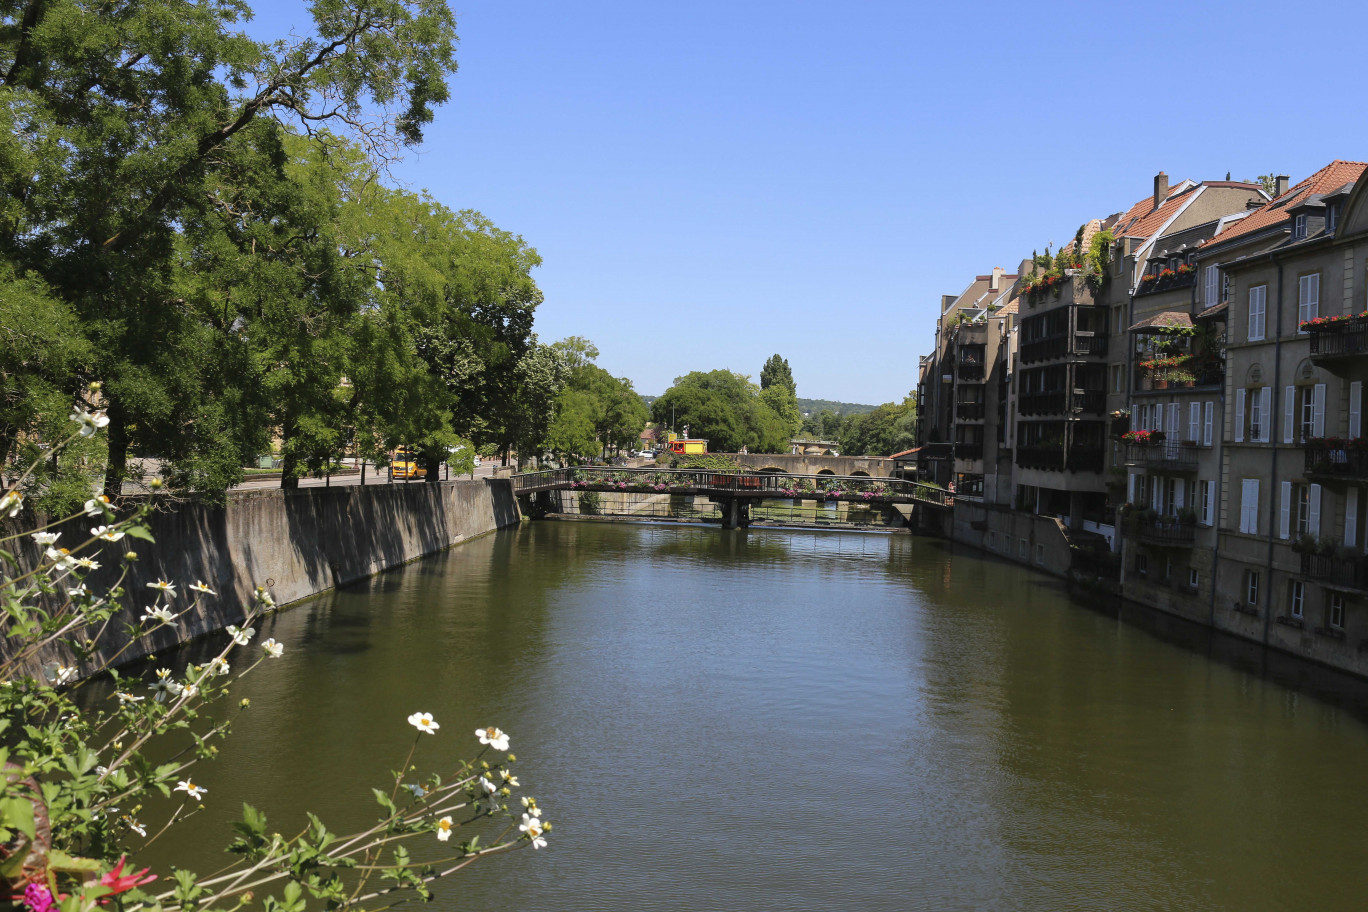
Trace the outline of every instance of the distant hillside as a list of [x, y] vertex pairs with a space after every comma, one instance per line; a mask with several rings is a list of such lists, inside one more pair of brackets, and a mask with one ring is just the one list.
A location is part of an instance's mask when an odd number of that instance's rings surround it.
[[652, 395], [639, 395], [646, 406], [648, 410], [650, 410], [655, 400], [660, 397]]
[[840, 417], [857, 414], [869, 413], [876, 409], [878, 405], [851, 403], [837, 401], [814, 399], [806, 399], [801, 397], [797, 399], [799, 411], [805, 416], [814, 416], [826, 410], [830, 410]]

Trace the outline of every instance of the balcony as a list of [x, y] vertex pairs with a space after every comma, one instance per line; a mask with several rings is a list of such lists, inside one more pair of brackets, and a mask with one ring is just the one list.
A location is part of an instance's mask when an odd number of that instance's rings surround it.
[[1085, 413], [1100, 415], [1105, 411], [1106, 395], [1105, 391], [1099, 390], [1090, 390], [1074, 389], [1070, 396], [1070, 411], [1076, 413]]
[[955, 444], [955, 458], [967, 460], [981, 460], [983, 457], [983, 446], [982, 442], [960, 442]]
[[1315, 581], [1343, 588], [1368, 591], [1368, 557], [1341, 559], [1334, 556], [1314, 554], [1301, 554], [1301, 575]]
[[1062, 414], [1066, 409], [1066, 395], [1064, 390], [1039, 391], [1021, 394], [1018, 401], [1018, 411], [1023, 415]]
[[978, 421], [983, 420], [985, 415], [985, 403], [981, 402], [958, 402], [956, 405], [956, 417], [961, 420]]
[[1101, 472], [1104, 466], [1104, 453], [1100, 447], [1089, 447], [1085, 445], [1076, 445], [1068, 451], [1065, 463], [1067, 469], [1071, 471]]
[[1164, 270], [1170, 274], [1153, 277], [1147, 276], [1143, 277], [1136, 291], [1136, 297], [1159, 293], [1175, 289], [1190, 287], [1196, 282], [1196, 269], [1190, 269], [1184, 272]]
[[1015, 457], [1016, 465], [1022, 468], [1056, 471], [1063, 471], [1065, 464], [1064, 452], [1062, 444], [1042, 446], [1017, 446]]
[[1304, 441], [1304, 475], [1343, 479], [1368, 479], [1368, 443], [1359, 438], [1351, 440], [1339, 438], [1324, 438]]
[[1368, 353], [1368, 317], [1361, 315], [1354, 317], [1310, 326], [1307, 330], [1310, 340], [1311, 361], [1329, 366], [1341, 359], [1357, 357]]
[[965, 362], [961, 361], [957, 366], [957, 376], [960, 381], [975, 383], [982, 383], [985, 379], [985, 369], [982, 362]]
[[1147, 519], [1137, 514], [1132, 514], [1123, 524], [1123, 534], [1145, 544], [1166, 547], [1190, 547], [1195, 544], [1196, 524], [1183, 522], [1171, 517], [1158, 517]]
[[1168, 440], [1155, 443], [1147, 444], [1127, 443], [1126, 464], [1160, 469], [1196, 471], [1200, 450], [1195, 444]]
[[1090, 332], [1075, 332], [1071, 341], [1069, 336], [1065, 335], [1050, 337], [1022, 344], [1020, 351], [1021, 363], [1026, 364], [1069, 356], [1105, 356], [1108, 348], [1108, 335]]

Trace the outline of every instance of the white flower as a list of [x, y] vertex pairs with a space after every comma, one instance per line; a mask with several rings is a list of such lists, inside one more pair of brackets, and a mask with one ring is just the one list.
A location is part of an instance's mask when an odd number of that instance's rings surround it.
[[227, 675], [230, 670], [229, 663], [222, 657], [217, 657], [204, 664], [199, 667], [208, 674], [218, 676]]
[[243, 629], [239, 628], [234, 625], [228, 625], [226, 629], [235, 644], [241, 646], [248, 645], [255, 634], [255, 629], [250, 627]]
[[116, 542], [125, 536], [125, 533], [109, 526], [101, 525], [91, 529], [91, 534], [98, 538], [112, 542]]
[[23, 499], [23, 495], [16, 491], [10, 490], [0, 497], [0, 513], [4, 513], [8, 510], [8, 516], [12, 518], [18, 515], [22, 508]]
[[492, 794], [496, 792], [498, 787], [492, 782], [481, 775], [478, 780], [480, 786], [488, 793]]
[[207, 584], [202, 581], [197, 581], [197, 582], [188, 586], [190, 590], [203, 593], [210, 595], [217, 595]]
[[175, 596], [175, 586], [171, 583], [163, 580], [159, 580], [155, 582], [150, 582], [146, 584], [148, 588], [156, 589], [166, 594], [168, 598]]
[[262, 647], [268, 657], [275, 658], [279, 658], [283, 653], [283, 644], [279, 643], [273, 638], [269, 638], [262, 643]]
[[75, 587], [66, 589], [69, 597], [74, 600], [78, 600], [89, 594], [84, 583], [80, 583]]
[[130, 693], [121, 691], [116, 691], [115, 696], [119, 701], [121, 705], [129, 703], [134, 703], [142, 701], [143, 697], [136, 696]]
[[201, 796], [207, 792], [207, 789], [199, 786], [195, 786], [190, 780], [183, 780], [178, 782], [175, 791], [184, 791], [191, 797], [197, 801], [201, 801]]
[[129, 829], [142, 837], [146, 837], [146, 830], [144, 826], [134, 818], [125, 816], [125, 820]]
[[500, 774], [505, 784], [514, 788], [519, 787], [520, 784], [517, 778], [507, 770], [501, 770]]
[[419, 784], [405, 784], [404, 787], [411, 792], [415, 798], [424, 798], [427, 794], [426, 788]]
[[104, 495], [98, 495], [97, 497], [87, 500], [84, 504], [83, 510], [86, 515], [91, 516], [103, 516], [105, 510], [108, 506], [110, 502], [108, 497]]
[[453, 827], [453, 820], [451, 816], [446, 816], [438, 820], [437, 825], [437, 838], [441, 841], [445, 842], [450, 838]]
[[183, 694], [187, 700], [196, 696], [198, 692], [198, 685], [190, 684], [181, 685], [177, 683], [172, 685], [172, 692], [178, 696]]
[[75, 565], [88, 570], [98, 569], [100, 565], [98, 562], [88, 557], [75, 558]]
[[526, 810], [528, 815], [535, 817], [540, 817], [542, 811], [537, 807], [535, 798], [525, 796], [520, 800]]
[[35, 532], [30, 535], [39, 546], [46, 546], [54, 544], [60, 537], [62, 533], [42, 532]]
[[180, 685], [169, 679], [170, 670], [163, 668], [156, 671], [156, 679], [148, 688], [153, 691], [156, 702], [164, 702], [168, 696], [178, 694]]
[[436, 730], [440, 728], [439, 724], [434, 721], [431, 714], [418, 712], [413, 714], [408, 717], [407, 721], [421, 732], [425, 732], [429, 734], [434, 734]]
[[159, 624], [171, 624], [174, 620], [174, 616], [167, 606], [162, 606], [159, 607], [154, 605], [147, 608], [142, 620], [147, 623], [157, 622]]
[[543, 835], [544, 831], [544, 823], [538, 818], [524, 813], [519, 830], [527, 834], [534, 848], [538, 849], [546, 845], [546, 841]]
[[44, 675], [51, 684], [61, 685], [67, 683], [74, 679], [78, 669], [72, 666], [64, 666], [54, 661], [46, 664], [43, 668]]
[[70, 420], [81, 425], [79, 433], [83, 437], [89, 437], [95, 434], [97, 430], [106, 427], [109, 422], [108, 417], [102, 412], [89, 413], [79, 407], [75, 407]]
[[[108, 775], [109, 771], [108, 768], [102, 765], [97, 765], [95, 768], [95, 772], [102, 777]], [[109, 813], [113, 813], [117, 812], [118, 808], [111, 808]]]
[[77, 559], [72, 557], [67, 549], [49, 547], [45, 553], [46, 558], [55, 562], [55, 568], [59, 571], [66, 571], [71, 569], [77, 565]]
[[509, 736], [493, 726], [482, 729], [478, 729], [474, 732], [482, 744], [491, 746], [497, 750], [504, 751], [508, 751], [509, 741]]
[[271, 609], [275, 608], [275, 603], [269, 592], [263, 587], [257, 586], [254, 592], [254, 599], [266, 609]]

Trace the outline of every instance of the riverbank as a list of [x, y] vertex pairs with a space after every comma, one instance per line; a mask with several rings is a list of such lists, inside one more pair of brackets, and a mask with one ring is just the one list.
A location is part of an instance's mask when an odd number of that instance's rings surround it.
[[[186, 587], [204, 580], [216, 594], [202, 596], [198, 606], [174, 623], [138, 640], [120, 658], [121, 662], [133, 660], [242, 621], [257, 586], [264, 587], [279, 608], [363, 579], [521, 521], [510, 483], [505, 478], [414, 484], [230, 492], [224, 505], [209, 505], [194, 499], [176, 502], [162, 499], [147, 521], [156, 544], [126, 538], [117, 545], [107, 545], [101, 568], [86, 578], [91, 591], [104, 592], [116, 583], [120, 562], [114, 556], [131, 547], [141, 555], [122, 585], [130, 593], [124, 615], [113, 620], [115, 630], [141, 615], [148, 583], [167, 579], [179, 587], [173, 607], [195, 597]], [[64, 524], [63, 541], [84, 541], [91, 521], [81, 518]], [[19, 547], [21, 561], [37, 559], [34, 547]], [[4, 528], [22, 535], [31, 530], [10, 522]]]

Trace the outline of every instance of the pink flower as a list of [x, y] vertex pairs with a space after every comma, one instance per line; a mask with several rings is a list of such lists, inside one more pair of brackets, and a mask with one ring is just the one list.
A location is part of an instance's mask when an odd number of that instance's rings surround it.
[[49, 889], [45, 886], [38, 884], [30, 884], [23, 893], [23, 903], [33, 912], [55, 912], [57, 905]]
[[126, 875], [122, 874], [126, 861], [126, 856], [122, 856], [113, 870], [104, 874], [101, 878], [100, 884], [110, 888], [110, 894], [117, 894], [156, 880], [157, 876], [148, 874], [150, 868], [145, 868], [136, 874]]

